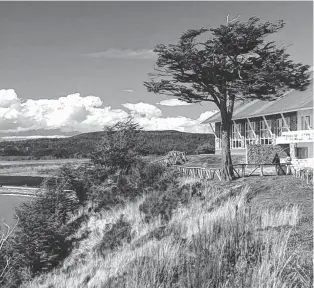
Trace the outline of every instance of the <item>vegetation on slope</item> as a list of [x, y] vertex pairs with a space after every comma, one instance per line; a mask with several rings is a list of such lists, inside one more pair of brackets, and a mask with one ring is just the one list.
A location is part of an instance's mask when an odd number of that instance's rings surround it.
[[[28, 159], [81, 158], [89, 158], [96, 145], [105, 137], [107, 132], [105, 131], [101, 132], [86, 133], [67, 138], [43, 139], [35, 139], [19, 141], [6, 141], [0, 142], [0, 156], [5, 159], [7, 159], [14, 156], [23, 159]], [[193, 154], [198, 151], [202, 151], [205, 153], [214, 153], [214, 135], [210, 134], [191, 133], [187, 133], [176, 131], [141, 131], [145, 145], [144, 144], [138, 152], [143, 155], [153, 154], [156, 155], [161, 155], [165, 154], [169, 151], [174, 150], [184, 151], [189, 154]], [[197, 148], [203, 144], [203, 148]]]
[[[68, 166], [60, 171], [60, 181], [46, 183], [46, 189], [35, 199], [16, 210], [20, 220], [16, 234], [11, 240], [6, 242], [1, 252], [3, 257], [17, 263], [3, 280], [3, 287], [56, 288], [71, 287], [243, 287], [311, 287], [313, 283], [312, 268], [312, 229], [313, 217], [311, 209], [313, 187], [289, 176], [241, 179], [227, 184], [194, 180], [182, 177], [176, 172], [145, 161], [136, 154], [136, 148], [141, 136], [136, 127], [131, 125], [109, 134], [102, 144], [103, 150], [96, 150], [92, 163], [74, 169]], [[133, 141], [124, 141], [124, 135], [131, 133]]]

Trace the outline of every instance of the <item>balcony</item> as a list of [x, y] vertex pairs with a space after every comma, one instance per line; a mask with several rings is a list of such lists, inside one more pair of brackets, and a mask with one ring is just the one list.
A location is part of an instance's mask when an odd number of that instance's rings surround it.
[[302, 130], [298, 131], [282, 132], [281, 136], [276, 137], [276, 144], [286, 144], [293, 143], [308, 142], [312, 142], [314, 139], [314, 131], [312, 130]]

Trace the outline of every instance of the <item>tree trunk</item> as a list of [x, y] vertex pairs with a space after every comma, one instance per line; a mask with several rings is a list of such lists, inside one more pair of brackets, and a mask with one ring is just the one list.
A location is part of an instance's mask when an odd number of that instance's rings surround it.
[[221, 151], [222, 161], [221, 166], [222, 176], [222, 180], [229, 181], [231, 181], [234, 177], [230, 147], [230, 140], [231, 120], [230, 118], [227, 114], [223, 115], [225, 113], [221, 112], [222, 116], [221, 137], [221, 145], [222, 149]]

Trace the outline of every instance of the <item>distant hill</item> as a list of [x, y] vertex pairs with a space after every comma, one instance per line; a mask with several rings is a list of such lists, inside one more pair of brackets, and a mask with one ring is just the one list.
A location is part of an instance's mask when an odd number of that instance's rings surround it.
[[[106, 132], [101, 131], [99, 132], [94, 132], [81, 134], [66, 138], [49, 138], [33, 139], [14, 141], [4, 141], [0, 142], [0, 156], [5, 157], [16, 156], [34, 159], [65, 158], [89, 158], [90, 154], [99, 140], [106, 136]], [[214, 154], [214, 135], [210, 134], [192, 133], [178, 132], [180, 131], [165, 130], [167, 131], [141, 131], [144, 137], [146, 144], [144, 150], [139, 152], [144, 155], [148, 155], [152, 154], [157, 155], [162, 155], [171, 150], [185, 151], [189, 154], [194, 154], [198, 146], [205, 143], [212, 147], [212, 151]]]

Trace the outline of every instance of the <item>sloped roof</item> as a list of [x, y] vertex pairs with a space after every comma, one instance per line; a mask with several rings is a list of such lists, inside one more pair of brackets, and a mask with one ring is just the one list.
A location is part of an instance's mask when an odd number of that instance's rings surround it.
[[[247, 103], [237, 105], [234, 107], [233, 120], [240, 119], [248, 118], [257, 117], [264, 115], [275, 114], [295, 111], [308, 108], [310, 109], [313, 108], [313, 79], [307, 89], [308, 90], [302, 91], [292, 90], [285, 95], [281, 97], [274, 101], [270, 101], [254, 100]], [[219, 112], [206, 120], [201, 124], [206, 124], [210, 123], [221, 122], [221, 117]]]

